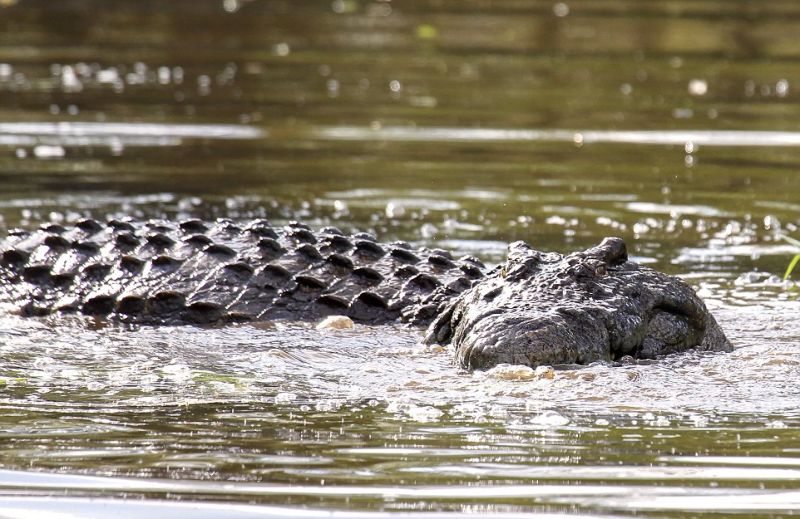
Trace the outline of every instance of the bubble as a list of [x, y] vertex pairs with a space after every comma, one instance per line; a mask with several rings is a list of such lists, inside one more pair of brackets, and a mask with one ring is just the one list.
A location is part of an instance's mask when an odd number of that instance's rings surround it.
[[82, 82], [78, 78], [73, 67], [69, 66], [65, 66], [61, 68], [61, 84], [64, 91], [74, 93], [82, 91], [83, 87]]
[[209, 76], [205, 75], [202, 75], [197, 78], [198, 92], [201, 95], [209, 95], [210, 91], [211, 80]]
[[435, 237], [438, 233], [438, 228], [432, 224], [426, 223], [421, 226], [419, 231], [422, 238], [426, 239], [430, 239]]
[[326, 83], [326, 88], [329, 95], [333, 97], [338, 95], [340, 90], [340, 84], [338, 80], [334, 79], [329, 79]]
[[333, 202], [334, 210], [338, 213], [346, 213], [350, 210], [346, 202], [338, 199]]
[[184, 76], [184, 71], [182, 67], [178, 66], [172, 69], [172, 76], [174, 83], [179, 84], [183, 82]]
[[39, 145], [34, 148], [33, 153], [35, 157], [47, 159], [52, 158], [61, 158], [65, 156], [65, 150], [63, 147], [55, 145]]
[[289, 44], [285, 42], [277, 43], [273, 48], [273, 53], [279, 56], [285, 57], [289, 55], [291, 50]]
[[565, 17], [569, 15], [570, 11], [569, 7], [566, 3], [560, 2], [553, 5], [553, 12], [555, 16], [560, 17]]
[[765, 230], [780, 230], [781, 224], [777, 217], [773, 215], [766, 215], [763, 220], [763, 225]]
[[778, 97], [785, 97], [789, 92], [789, 82], [785, 79], [780, 79], [776, 84], [775, 88], [775, 92]]
[[558, 427], [567, 425], [570, 423], [570, 419], [554, 411], [545, 411], [545, 412], [533, 418], [530, 423], [545, 427]]
[[708, 90], [708, 85], [706, 80], [700, 79], [692, 79], [688, 85], [688, 91], [691, 95], [698, 96], [702, 96], [706, 94]]
[[405, 207], [401, 204], [393, 202], [387, 202], [385, 209], [385, 213], [388, 218], [395, 218], [403, 216], [406, 212]]
[[115, 83], [120, 80], [119, 74], [116, 68], [110, 67], [111, 68], [99, 70], [96, 75], [96, 79], [98, 83], [107, 84], [111, 84]]
[[755, 82], [751, 80], [747, 80], [745, 83], [744, 88], [744, 92], [746, 97], [751, 97], [755, 95], [756, 85], [755, 87]]
[[171, 76], [171, 71], [169, 67], [163, 66], [158, 68], [158, 80], [160, 84], [164, 85], [169, 84]]

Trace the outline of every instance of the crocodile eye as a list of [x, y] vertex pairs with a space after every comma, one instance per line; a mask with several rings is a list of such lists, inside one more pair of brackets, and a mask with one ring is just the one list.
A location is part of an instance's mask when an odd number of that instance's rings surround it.
[[606, 237], [599, 246], [603, 252], [603, 259], [607, 265], [620, 265], [628, 260], [627, 248], [625, 243], [621, 238], [613, 237]]

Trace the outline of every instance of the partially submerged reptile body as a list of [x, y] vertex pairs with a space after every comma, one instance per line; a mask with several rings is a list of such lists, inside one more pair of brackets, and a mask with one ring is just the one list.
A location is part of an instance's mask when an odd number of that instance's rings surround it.
[[35, 231], [12, 231], [0, 245], [0, 302], [26, 316], [76, 312], [128, 323], [166, 325], [276, 319], [314, 320], [330, 314], [345, 314], [357, 321], [376, 324], [398, 320], [428, 327], [426, 343], [452, 343], [459, 363], [466, 368], [487, 368], [503, 362], [529, 365], [583, 363], [615, 359], [628, 355], [642, 359], [691, 349], [728, 350], [732, 348], [714, 319], [692, 289], [681, 280], [629, 261], [623, 240], [609, 237], [596, 247], [566, 255], [536, 251], [521, 241], [510, 244], [507, 262], [491, 271], [473, 257], [453, 258], [446, 250], [414, 249], [402, 241], [383, 245], [367, 234], [345, 235], [333, 227], [315, 231], [299, 222], [276, 228], [262, 219], [247, 222], [187, 220], [181, 223], [83, 220], [72, 228], [50, 223]]

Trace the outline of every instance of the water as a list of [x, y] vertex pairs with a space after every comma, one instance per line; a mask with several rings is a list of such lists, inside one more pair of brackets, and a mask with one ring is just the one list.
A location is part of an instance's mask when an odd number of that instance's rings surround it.
[[477, 255], [492, 264], [503, 260], [507, 242], [522, 239], [544, 250], [569, 251], [595, 244], [608, 234], [623, 236], [635, 260], [684, 277], [698, 289], [737, 348], [732, 354], [689, 354], [622, 366], [597, 365], [537, 374], [522, 369], [466, 373], [452, 366], [450, 351], [420, 345], [421, 331], [396, 326], [323, 333], [304, 323], [264, 323], [215, 328], [127, 328], [87, 319], [0, 317], [0, 517], [71, 514], [87, 517], [180, 517], [457, 516], [463, 512], [519, 517], [547, 514], [672, 517], [735, 514], [745, 517], [787, 515], [800, 508], [798, 309], [796, 284], [779, 279], [795, 251], [780, 235], [800, 236], [800, 197], [796, 30], [800, 8], [795, 2], [662, 1], [468, 2], [335, 0], [331, 2], [273, 1], [58, 3], [0, 1], [0, 228], [33, 227], [43, 220], [71, 222], [87, 216], [268, 218], [278, 224], [296, 219]]

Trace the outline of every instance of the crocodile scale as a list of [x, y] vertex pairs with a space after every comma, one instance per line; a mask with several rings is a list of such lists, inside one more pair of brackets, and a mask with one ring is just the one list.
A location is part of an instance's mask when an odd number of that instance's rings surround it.
[[296, 221], [279, 228], [259, 219], [246, 222], [186, 220], [176, 224], [164, 221], [112, 220], [106, 223], [87, 218], [71, 228], [48, 222], [35, 231], [14, 230], [0, 246], [0, 302], [15, 307], [23, 315], [45, 315], [54, 312], [77, 312], [125, 322], [149, 324], [211, 323], [232, 321], [282, 319], [313, 319], [332, 314], [344, 314], [359, 322], [378, 323], [401, 319], [422, 325], [431, 321], [441, 300], [471, 287], [473, 280], [484, 277], [485, 266], [473, 257], [454, 259], [448, 251], [413, 247], [403, 242], [379, 244], [372, 235], [361, 233], [348, 236], [332, 226], [316, 231]]

